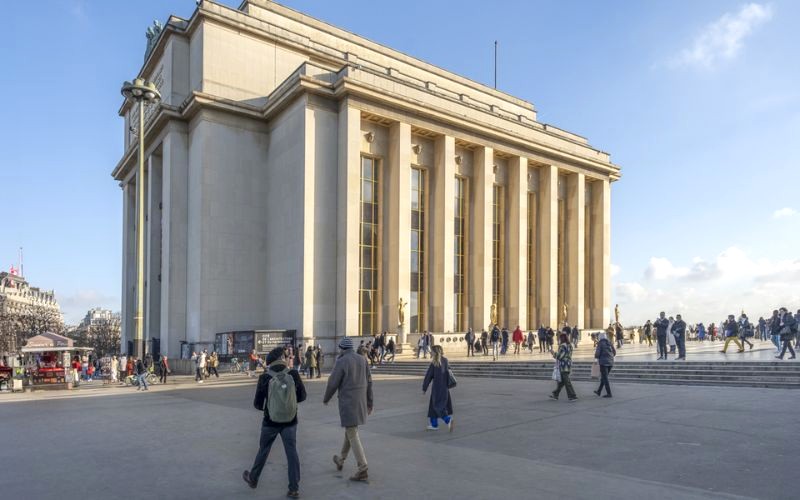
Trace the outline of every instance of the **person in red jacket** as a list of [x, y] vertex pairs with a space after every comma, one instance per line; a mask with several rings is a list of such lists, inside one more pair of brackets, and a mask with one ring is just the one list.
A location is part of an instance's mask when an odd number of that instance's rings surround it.
[[521, 330], [518, 324], [512, 335], [512, 340], [514, 344], [514, 354], [520, 354], [520, 346], [523, 341], [523, 334]]

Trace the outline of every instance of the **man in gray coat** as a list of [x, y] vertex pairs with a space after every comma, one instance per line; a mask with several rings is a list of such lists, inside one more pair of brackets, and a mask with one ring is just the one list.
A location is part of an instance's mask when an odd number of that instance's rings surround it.
[[371, 374], [365, 357], [355, 352], [352, 339], [345, 337], [339, 343], [341, 354], [336, 361], [328, 380], [323, 402], [326, 406], [338, 390], [339, 408], [341, 426], [345, 428], [345, 437], [340, 456], [334, 455], [333, 460], [336, 466], [337, 470], [341, 471], [351, 447], [357, 461], [358, 471], [350, 479], [354, 481], [368, 481], [368, 467], [366, 457], [358, 433], [358, 426], [366, 424], [367, 415], [372, 414], [373, 406], [373, 398]]

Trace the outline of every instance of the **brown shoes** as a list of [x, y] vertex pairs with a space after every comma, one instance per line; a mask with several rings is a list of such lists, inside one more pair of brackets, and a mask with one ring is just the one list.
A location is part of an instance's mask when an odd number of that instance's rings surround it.
[[350, 479], [351, 481], [364, 482], [368, 482], [368, 472], [365, 468], [365, 470], [356, 472]]
[[333, 462], [335, 463], [337, 471], [342, 471], [344, 463], [344, 460], [340, 459], [337, 455], [333, 455]]

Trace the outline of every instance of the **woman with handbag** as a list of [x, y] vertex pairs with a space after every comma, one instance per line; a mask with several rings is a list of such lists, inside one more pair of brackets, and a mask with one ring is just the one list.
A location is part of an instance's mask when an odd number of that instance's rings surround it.
[[600, 333], [600, 338], [595, 353], [596, 362], [599, 366], [601, 382], [599, 388], [594, 392], [597, 396], [601, 396], [601, 391], [605, 386], [606, 392], [605, 398], [611, 398], [612, 396], [610, 389], [609, 381], [608, 377], [612, 369], [616, 351], [614, 347], [609, 341], [605, 333]]
[[452, 416], [453, 412], [452, 403], [449, 389], [455, 387], [455, 379], [450, 371], [448, 360], [443, 355], [443, 351], [441, 345], [435, 345], [432, 349], [432, 360], [424, 379], [422, 390], [424, 394], [432, 382], [432, 387], [428, 411], [428, 415], [430, 422], [427, 429], [433, 431], [438, 430], [438, 420], [441, 418], [447, 426], [449, 431], [453, 432], [453, 420]]
[[553, 400], [557, 400], [562, 388], [566, 388], [567, 395], [570, 402], [577, 401], [578, 398], [571, 383], [570, 378], [572, 359], [572, 347], [566, 334], [559, 334], [559, 347], [557, 352], [552, 354], [556, 361], [556, 367], [557, 371], [554, 375], [554, 378], [557, 382], [557, 388], [550, 394], [549, 398]]

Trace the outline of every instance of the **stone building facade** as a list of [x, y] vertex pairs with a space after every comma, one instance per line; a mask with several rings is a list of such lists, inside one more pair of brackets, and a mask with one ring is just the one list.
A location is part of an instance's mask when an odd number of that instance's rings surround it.
[[40, 288], [31, 286], [24, 277], [16, 273], [0, 272], [0, 314], [19, 315], [31, 313], [32, 308], [38, 308], [45, 312], [50, 313], [60, 318], [61, 314], [60, 307], [52, 290], [41, 290]]
[[[201, 2], [189, 20], [170, 16], [138, 74], [159, 86], [163, 103], [146, 111], [146, 174], [143, 183], [137, 177], [136, 107], [124, 102], [119, 112], [124, 119], [125, 152], [112, 173], [123, 193], [123, 337], [133, 336], [136, 293], [136, 189], [146, 190], [145, 336], [159, 339], [162, 352], [177, 356], [181, 343], [211, 342], [217, 332], [266, 328], [297, 330], [299, 337], [331, 347], [338, 336], [401, 330], [401, 339], [414, 331], [453, 332], [485, 327], [496, 314], [498, 323], [526, 328], [544, 323], [555, 326], [564, 319], [585, 328], [601, 328], [610, 319], [610, 192], [621, 172], [605, 152], [592, 147], [585, 138], [538, 121], [534, 105], [266, 0], [246, 0], [235, 10], [207, 0]], [[401, 308], [405, 325], [398, 326]]]

